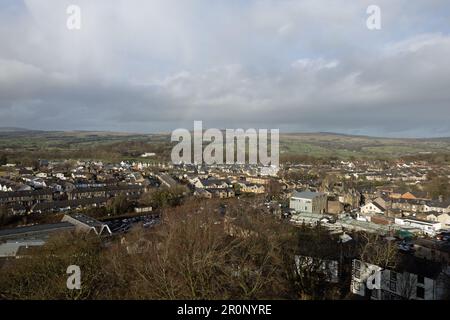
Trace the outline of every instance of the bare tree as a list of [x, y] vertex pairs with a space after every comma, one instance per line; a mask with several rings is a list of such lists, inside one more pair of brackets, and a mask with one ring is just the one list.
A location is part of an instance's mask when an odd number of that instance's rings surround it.
[[417, 276], [408, 272], [404, 272], [399, 274], [400, 279], [397, 279], [397, 283], [398, 287], [397, 290], [402, 299], [409, 300], [413, 299], [416, 295], [417, 285]]
[[329, 234], [326, 230], [319, 226], [312, 228], [303, 226], [298, 233], [298, 243], [296, 251], [294, 276], [292, 280], [301, 299], [334, 299], [340, 297], [340, 265], [339, 256], [343, 248], [339, 245], [338, 241]]
[[[121, 245], [110, 251], [108, 260], [112, 261], [106, 268], [106, 272], [111, 275], [118, 274], [123, 275], [128, 288], [127, 296], [134, 299], [249, 299], [283, 297], [290, 297], [290, 288], [285, 268], [285, 247], [290, 238], [288, 232], [282, 233], [282, 227], [274, 217], [252, 214], [251, 209], [240, 211], [240, 208], [231, 203], [227, 207], [228, 212], [236, 213], [231, 222], [236, 225], [236, 229], [248, 231], [230, 235], [225, 227], [223, 219], [218, 210], [219, 202], [210, 201], [206, 202], [189, 202], [182, 206], [166, 209], [164, 226], [148, 232], [136, 231], [125, 238]], [[275, 235], [279, 236], [279, 241], [275, 241]]]
[[382, 268], [387, 268], [391, 269], [395, 268], [398, 262], [398, 249], [396, 243], [392, 241], [385, 239], [384, 237], [377, 234], [363, 233], [359, 233], [357, 238], [360, 245], [360, 260], [364, 261], [364, 262], [376, 265]]

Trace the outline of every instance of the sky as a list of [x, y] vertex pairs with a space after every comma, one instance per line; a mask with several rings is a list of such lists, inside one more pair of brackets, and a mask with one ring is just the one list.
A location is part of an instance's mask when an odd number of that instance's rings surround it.
[[[256, 128], [279, 129], [283, 132], [331, 132], [396, 137], [427, 137], [450, 136], [450, 2], [446, 0], [241, 0], [0, 0], [0, 127], [18, 127], [43, 130], [96, 130], [142, 132], [169, 132], [177, 128], [193, 129], [193, 120], [202, 120], [204, 128]], [[381, 11], [381, 30], [371, 30], [366, 27], [368, 5], [377, 5]], [[67, 29], [68, 5], [77, 5], [81, 10], [81, 30]]]

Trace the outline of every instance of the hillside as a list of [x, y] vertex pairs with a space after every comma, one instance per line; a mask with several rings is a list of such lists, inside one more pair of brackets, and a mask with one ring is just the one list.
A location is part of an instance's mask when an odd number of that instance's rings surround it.
[[432, 153], [450, 153], [450, 138], [409, 139], [407, 138], [386, 138], [363, 136], [358, 136], [327, 133], [295, 133], [293, 134], [284, 134], [280, 135], [281, 145], [280, 149], [282, 154], [290, 154], [307, 153], [314, 156], [329, 156], [348, 157], [352, 156], [357, 157], [391, 157]]
[[[0, 132], [0, 150], [9, 154], [11, 159], [22, 158], [98, 158], [107, 160], [128, 159], [133, 159], [145, 152], [155, 152], [163, 160], [168, 158], [173, 145], [170, 141], [170, 134], [146, 134], [115, 132], [85, 131], [56, 131], [6, 130]], [[450, 155], [450, 138], [413, 139], [397, 138], [386, 138], [348, 135], [329, 133], [291, 133], [280, 135], [280, 155], [282, 159], [294, 156], [308, 156], [316, 158], [336, 157], [345, 159], [354, 158], [394, 158], [406, 156], [421, 156], [442, 154]]]

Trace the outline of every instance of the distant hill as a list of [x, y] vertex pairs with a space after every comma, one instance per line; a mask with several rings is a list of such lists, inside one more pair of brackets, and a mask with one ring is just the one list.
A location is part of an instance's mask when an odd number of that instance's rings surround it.
[[28, 129], [16, 127], [0, 127], [0, 132], [10, 133], [11, 132], [24, 132], [33, 131]]
[[[174, 144], [170, 140], [170, 134], [151, 134], [99, 131], [40, 131], [9, 127], [0, 127], [0, 149], [7, 149], [28, 154], [39, 153], [38, 157], [44, 157], [43, 152], [50, 152], [46, 157], [53, 155], [61, 157], [76, 157], [82, 154], [87, 158], [95, 156], [94, 151], [99, 154], [113, 155], [117, 158], [150, 152], [169, 155]], [[390, 158], [414, 155], [433, 154], [450, 154], [450, 138], [389, 138], [339, 134], [323, 132], [315, 133], [280, 133], [280, 156], [285, 158], [293, 156], [301, 156], [305, 155], [318, 158], [327, 157], [336, 157], [344, 159], [357, 158]]]

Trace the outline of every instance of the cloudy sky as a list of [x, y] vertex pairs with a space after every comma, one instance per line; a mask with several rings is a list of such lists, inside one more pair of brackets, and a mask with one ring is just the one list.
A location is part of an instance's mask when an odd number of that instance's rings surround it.
[[[325, 131], [386, 136], [450, 136], [450, 2], [446, 0], [241, 0], [0, 0], [0, 126], [55, 130], [103, 130], [145, 132], [171, 131], [179, 127], [192, 128], [194, 120], [204, 120], [204, 127], [233, 128], [279, 128], [283, 131]], [[81, 7], [81, 30], [70, 30], [66, 27], [67, 7], [72, 4]], [[373, 3], [381, 8], [381, 30], [368, 30], [366, 8]]]

